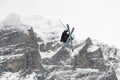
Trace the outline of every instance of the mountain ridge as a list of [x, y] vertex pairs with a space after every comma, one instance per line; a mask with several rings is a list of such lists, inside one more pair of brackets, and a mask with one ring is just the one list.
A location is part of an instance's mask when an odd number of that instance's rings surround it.
[[[7, 25], [7, 29], [5, 24], [1, 27], [5, 28], [0, 31], [0, 44], [1, 42], [0, 49], [0, 58], [1, 62], [0, 63], [0, 75], [1, 73], [0, 79], [3, 80], [31, 80], [82, 80], [119, 80], [119, 72], [120, 65], [119, 67], [120, 61], [120, 50], [114, 47], [110, 47], [104, 44], [99, 42], [95, 42], [89, 38], [80, 42], [75, 40], [73, 42], [75, 50], [73, 54], [70, 49], [68, 44], [64, 50], [62, 43], [58, 40], [60, 39], [60, 35], [63, 29], [62, 25], [56, 28], [55, 30], [60, 28], [62, 29], [57, 33], [56, 34], [56, 35], [51, 34], [52, 31], [54, 31], [54, 29], [45, 33], [43, 33], [44, 32], [44, 28], [46, 29], [46, 25], [43, 25], [42, 29], [40, 29], [36, 28], [36, 27], [24, 24], [23, 23], [19, 25], [10, 23], [8, 21], [8, 24], [13, 24], [11, 25]], [[54, 27], [55, 27], [54, 23], [52, 23], [54, 25], [50, 26], [47, 25], [52, 25], [51, 24], [51, 23], [47, 24], [46, 22], [47, 26], [47, 30], [49, 30]], [[22, 27], [24, 27], [26, 32], [23, 31], [25, 30], [20, 29], [22, 25]], [[36, 32], [39, 31], [43, 30], [43, 31], [39, 33]], [[50, 39], [48, 39], [52, 37], [50, 36], [54, 36], [54, 38]], [[49, 34], [46, 39], [47, 34]], [[41, 33], [44, 34], [40, 35]], [[19, 19], [18, 22], [19, 24]]]

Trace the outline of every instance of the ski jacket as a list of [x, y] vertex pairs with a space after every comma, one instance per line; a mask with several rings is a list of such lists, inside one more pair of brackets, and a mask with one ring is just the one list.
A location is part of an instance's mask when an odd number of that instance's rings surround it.
[[61, 42], [65, 42], [65, 44], [69, 36], [68, 30], [64, 30], [66, 31], [63, 31], [61, 38]]

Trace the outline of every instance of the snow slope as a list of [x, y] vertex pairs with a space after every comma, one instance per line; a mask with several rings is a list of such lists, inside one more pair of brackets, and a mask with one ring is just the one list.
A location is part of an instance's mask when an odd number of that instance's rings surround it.
[[11, 72], [5, 72], [1, 75], [3, 76], [0, 76], [0, 80], [37, 80], [36, 75], [37, 74], [33, 73], [24, 77], [20, 77], [20, 72], [13, 73]]

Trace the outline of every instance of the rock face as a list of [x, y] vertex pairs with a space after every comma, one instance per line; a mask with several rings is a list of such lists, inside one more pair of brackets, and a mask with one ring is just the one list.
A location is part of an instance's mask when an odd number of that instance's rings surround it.
[[[49, 72], [46, 77], [45, 80], [118, 80], [115, 72], [114, 69], [109, 66], [106, 66], [101, 49], [101, 48], [93, 44], [90, 38], [89, 38], [81, 45], [80, 46], [78, 49], [78, 54], [75, 55], [74, 59], [71, 59], [70, 54], [71, 53], [67, 50], [62, 49], [57, 52], [54, 56], [49, 59], [46, 59], [46, 63], [42, 63], [46, 65]], [[74, 64], [74, 67], [72, 67], [72, 64], [66, 64], [67, 60], [69, 60], [73, 62], [69, 62]]]
[[48, 65], [62, 65], [62, 62], [66, 63], [68, 58], [69, 60], [70, 58], [70, 56], [69, 51], [65, 50], [62, 48], [57, 52], [57, 53], [50, 58], [46, 58], [42, 60], [43, 64]]
[[105, 66], [104, 62], [102, 52], [100, 48], [96, 46], [93, 45], [89, 37], [87, 40], [86, 38], [86, 41], [82, 44], [80, 49], [77, 55], [75, 55], [75, 61], [76, 59], [75, 63], [76, 62], [75, 66], [77, 67], [86, 68], [100, 69], [104, 68], [104, 64]]
[[1, 57], [5, 58], [5, 57], [7, 58], [3, 60], [0, 64], [1, 64], [0, 69], [1, 67], [1, 73], [3, 71], [7, 71], [16, 72], [20, 70], [24, 69], [25, 65], [25, 57], [24, 59], [23, 55], [20, 54], [16, 55], [12, 56], [14, 55], [2, 56]]
[[12, 29], [8, 30], [1, 30], [0, 33], [0, 45], [1, 43], [0, 47], [4, 47], [10, 45], [12, 45], [24, 42], [27, 40], [28, 36], [28, 35], [23, 33], [23, 32], [13, 29], [11, 30]]
[[34, 33], [32, 27], [31, 29], [29, 29], [30, 40], [29, 40], [26, 42], [26, 46], [32, 48], [25, 54], [26, 58], [26, 68], [29, 68], [34, 70], [43, 71], [43, 68], [41, 62], [41, 57], [39, 51], [39, 45], [37, 43], [37, 39]]
[[45, 80], [117, 80], [117, 78], [114, 72], [112, 72], [112, 70], [107, 71], [109, 72], [99, 72], [98, 70], [94, 69], [82, 69], [78, 68], [74, 70], [72, 70], [67, 66], [63, 66], [65, 67], [61, 67], [55, 70], [57, 71], [53, 72], [50, 74], [48, 76]]
[[59, 47], [60, 47], [60, 44], [56, 41], [50, 41], [52, 42], [42, 43], [40, 45], [40, 50], [41, 52], [45, 52], [50, 50], [54, 51], [55, 50]]
[[1, 57], [0, 55], [1, 63], [0, 61], [1, 67], [1, 68], [4, 72], [4, 70], [9, 71], [15, 72], [21, 70], [26, 69], [30, 69], [34, 71], [35, 70], [39, 71], [43, 71], [43, 68], [41, 62], [41, 57], [39, 53], [39, 45], [37, 43], [37, 39], [32, 28], [28, 30], [29, 35], [16, 29], [5, 30], [1, 30], [0, 33], [0, 53]]
[[[79, 46], [77, 50], [80, 50], [76, 54], [73, 62], [73, 59], [71, 59], [69, 47], [66, 49], [61, 48], [61, 49], [57, 51], [55, 55], [54, 55], [50, 58], [41, 60], [41, 57], [39, 51], [40, 49], [42, 53], [50, 50], [54, 51], [54, 49], [60, 48], [60, 45], [53, 42], [51, 42], [47, 43], [47, 45], [42, 51], [41, 49], [42, 45], [40, 48], [38, 42], [37, 44], [37, 39], [32, 28], [28, 30], [28, 34], [22, 32], [16, 29], [12, 30], [17, 33], [15, 36], [11, 34], [11, 36], [7, 36], [12, 32], [9, 33], [10, 30], [3, 31], [1, 34], [0, 43], [5, 43], [1, 45], [0, 46], [0, 60], [1, 58], [0, 65], [0, 69], [1, 73], [4, 71], [17, 72], [21, 70], [22, 70], [28, 73], [28, 74], [32, 73], [32, 71], [36, 72], [36, 74], [44, 72], [44, 70], [48, 70], [44, 73], [46, 74], [42, 74], [38, 77], [37, 75], [37, 79], [40, 80], [72, 80], [70, 79], [77, 80], [100, 80], [117, 80], [116, 74], [112, 68], [105, 65], [105, 60], [104, 62], [102, 51], [100, 47], [94, 45], [90, 39], [89, 37], [82, 45]], [[74, 67], [72, 67], [72, 62], [74, 63]], [[11, 41], [7, 43], [3, 41]], [[44, 65], [44, 69], [43, 67], [42, 65]], [[6, 40], [1, 40], [4, 39]], [[18, 40], [13, 40], [16, 39]], [[20, 39], [22, 40], [19, 40]]]
[[[57, 40], [59, 39], [57, 31], [59, 29], [55, 29], [53, 28], [54, 26], [47, 22], [48, 24], [45, 29], [43, 28], [39, 28], [38, 32], [40, 31], [38, 38], [36, 38], [36, 34], [34, 33], [33, 28], [27, 29], [20, 29], [27, 26], [28, 25], [23, 25], [20, 20], [19, 16], [12, 14], [5, 20], [7, 21], [3, 21], [2, 28], [0, 23], [1, 30], [0, 28], [0, 79], [3, 80], [54, 80], [118, 80], [116, 74], [115, 70], [119, 67], [120, 57], [119, 53], [120, 53], [116, 48], [109, 48], [105, 46], [102, 46], [98, 44], [94, 44], [94, 43], [90, 38], [86, 39], [83, 43], [72, 44], [76, 45], [74, 47], [75, 51], [71, 53], [71, 49], [69, 44], [68, 43], [66, 49], [62, 48], [62, 44], [58, 41]], [[47, 29], [51, 29], [51, 27], [54, 29], [52, 31]], [[48, 56], [47, 57], [47, 58], [44, 57]], [[45, 34], [50, 34], [48, 35]], [[41, 58], [42, 55], [42, 60]]]
[[69, 52], [68, 51], [63, 49], [62, 47], [52, 58], [51, 56], [51, 62], [55, 65], [59, 65], [61, 61], [65, 61], [64, 62], [68, 59], [70, 58]]

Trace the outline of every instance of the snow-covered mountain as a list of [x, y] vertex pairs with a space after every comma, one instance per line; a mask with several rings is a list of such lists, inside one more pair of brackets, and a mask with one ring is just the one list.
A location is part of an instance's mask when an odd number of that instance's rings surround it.
[[35, 15], [36, 16], [32, 16], [27, 18], [23, 20], [23, 23], [29, 25], [33, 26], [34, 30], [37, 34], [37, 36], [41, 38], [42, 40], [46, 41], [50, 41], [51, 39], [51, 41], [55, 39], [58, 39], [60, 37], [61, 33], [64, 29], [63, 25], [62, 27], [60, 23], [60, 22], [47, 19], [43, 17]]
[[57, 21], [49, 20], [45, 18], [37, 16], [33, 16], [25, 19], [26, 20], [21, 21], [20, 17], [18, 15], [14, 14], [10, 14], [5, 20], [0, 23], [0, 75], [0, 80], [120, 80], [120, 50], [114, 47], [111, 47], [105, 44], [98, 41], [93, 40], [89, 38], [86, 38], [88, 39], [82, 41], [78, 41], [74, 40], [73, 43], [75, 51], [73, 52], [71, 51], [69, 43], [66, 48], [66, 49], [62, 48], [63, 46], [61, 42], [60, 43], [60, 38], [61, 34], [64, 29], [64, 27]]

